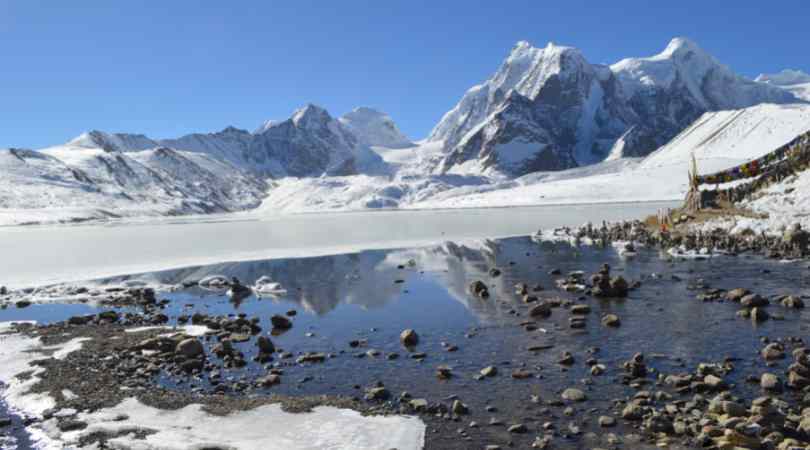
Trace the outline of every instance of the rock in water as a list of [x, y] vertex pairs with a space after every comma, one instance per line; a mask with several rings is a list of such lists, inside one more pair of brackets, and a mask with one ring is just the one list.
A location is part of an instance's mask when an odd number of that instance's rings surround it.
[[242, 300], [252, 295], [253, 291], [249, 287], [242, 285], [239, 279], [233, 276], [231, 282], [231, 287], [227, 293], [232, 301], [237, 301]]
[[768, 305], [768, 300], [758, 294], [749, 294], [740, 299], [740, 304], [745, 307], [751, 308], [756, 307], [763, 307]]
[[480, 374], [485, 377], [492, 377], [496, 375], [497, 375], [497, 368], [494, 366], [490, 366], [486, 367], [480, 371]]
[[603, 317], [601, 321], [604, 326], [612, 327], [616, 327], [620, 326], [621, 322], [618, 316], [614, 314], [608, 314]]
[[784, 348], [781, 344], [777, 343], [769, 343], [761, 352], [762, 357], [767, 361], [771, 361], [784, 358], [785, 357]]
[[405, 329], [400, 335], [400, 340], [402, 344], [409, 347], [417, 345], [419, 341], [419, 337], [417, 333], [412, 329]]
[[761, 307], [755, 307], [750, 310], [750, 316], [752, 321], [759, 322], [763, 322], [769, 318], [769, 314]]
[[580, 402], [586, 400], [586, 396], [584, 392], [578, 389], [574, 388], [568, 388], [563, 391], [561, 395], [562, 399], [570, 401]]
[[454, 414], [460, 415], [467, 414], [469, 411], [468, 407], [460, 401], [458, 400], [454, 400], [451, 409]]
[[598, 420], [600, 427], [611, 427], [615, 426], [616, 422], [614, 418], [609, 416], [600, 416]]
[[533, 307], [529, 310], [529, 315], [532, 317], [541, 317], [546, 318], [551, 315], [551, 308], [549, 304], [545, 302], [538, 304]]
[[761, 377], [760, 381], [760, 385], [764, 390], [769, 391], [776, 392], [781, 391], [781, 382], [778, 377], [770, 373], [764, 373]]
[[781, 302], [782, 305], [789, 308], [800, 309], [805, 307], [804, 303], [802, 299], [796, 296], [791, 295], [782, 299]]
[[271, 318], [271, 322], [274, 328], [284, 330], [292, 328], [292, 321], [286, 317], [281, 315], [273, 315]]
[[260, 353], [265, 353], [267, 354], [275, 352], [275, 347], [271, 339], [265, 336], [259, 336], [256, 341], [256, 344], [259, 349]]
[[263, 377], [262, 377], [257, 380], [257, 385], [264, 387], [269, 387], [278, 384], [280, 384], [281, 380], [280, 376], [276, 374], [269, 374]]
[[177, 352], [189, 358], [195, 358], [199, 356], [204, 354], [204, 347], [197, 339], [193, 338], [189, 338], [182, 341], [177, 345]]

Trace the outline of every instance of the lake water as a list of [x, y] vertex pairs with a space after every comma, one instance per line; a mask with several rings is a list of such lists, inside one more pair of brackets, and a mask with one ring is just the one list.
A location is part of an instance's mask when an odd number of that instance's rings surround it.
[[[754, 257], [719, 257], [708, 260], [671, 261], [650, 249], [629, 260], [619, 257], [613, 248], [574, 247], [561, 243], [536, 243], [525, 236], [498, 240], [484, 239], [396, 249], [360, 251], [337, 255], [222, 263], [109, 278], [106, 284], [141, 278], [169, 284], [189, 283], [214, 274], [237, 277], [248, 285], [261, 276], [269, 276], [289, 290], [286, 295], [233, 302], [223, 293], [196, 288], [159, 295], [172, 301], [165, 310], [171, 321], [198, 312], [210, 315], [244, 314], [259, 318], [265, 333], [270, 329], [269, 316], [296, 309], [293, 329], [272, 337], [276, 347], [293, 353], [324, 352], [335, 355], [321, 364], [303, 365], [279, 358], [270, 363], [284, 369], [283, 382], [267, 392], [295, 395], [324, 394], [362, 397], [362, 388], [380, 381], [396, 396], [402, 391], [440, 403], [456, 395], [471, 408], [464, 421], [428, 425], [440, 431], [428, 435], [429, 448], [455, 449], [483, 448], [484, 444], [514, 442], [518, 448], [527, 448], [546, 421], [564, 430], [570, 422], [604, 437], [594, 418], [600, 414], [617, 415], [612, 400], [631, 397], [636, 390], [620, 383], [621, 364], [637, 352], [645, 353], [648, 368], [665, 373], [692, 372], [698, 363], [733, 360], [736, 368], [725, 380], [736, 385], [733, 392], [746, 399], [759, 395], [759, 388], [746, 383], [746, 376], [758, 376], [766, 369], [758, 353], [761, 337], [778, 338], [807, 335], [810, 312], [769, 306], [770, 313], [785, 318], [757, 324], [734, 316], [739, 306], [732, 303], [706, 303], [696, 300], [696, 283], [724, 289], [746, 287], [769, 297], [785, 294], [806, 295], [810, 290], [803, 263], [786, 264]], [[603, 263], [611, 264], [612, 272], [643, 284], [625, 299], [595, 299], [557, 290], [550, 270], [596, 272]], [[514, 290], [517, 282], [546, 287], [537, 295], [591, 305], [584, 330], [569, 328], [567, 308], [555, 308], [551, 318], [537, 320], [538, 330], [527, 331], [521, 324], [527, 320], [527, 307]], [[0, 311], [0, 320], [36, 319], [47, 322], [94, 311], [90, 305], [34, 305], [28, 308]], [[559, 399], [562, 389], [575, 386], [585, 391], [589, 399], [566, 417], [563, 406], [549, 406], [546, 402]], [[189, 379], [163, 373], [158, 382], [174, 389], [214, 390], [205, 378]], [[252, 362], [242, 369], [223, 369], [223, 380], [248, 382], [265, 373], [267, 368]], [[421, 336], [416, 351], [427, 353], [424, 360], [414, 360], [398, 341], [403, 328], [414, 328]], [[504, 427], [486, 425], [492, 417], [510, 423], [526, 423], [531, 433], [511, 436]], [[584, 442], [581, 436], [555, 441], [555, 448], [589, 448], [606, 442]], [[490, 299], [475, 298], [467, 289], [472, 280], [484, 280], [490, 287]], [[608, 368], [603, 376], [591, 377], [584, 361], [592, 356]], [[618, 314], [623, 324], [618, 329], [601, 326], [600, 319], [606, 313]], [[482, 381], [473, 378], [484, 366], [498, 366], [500, 375]], [[253, 339], [237, 345], [249, 362], [257, 351]], [[437, 366], [451, 366], [454, 376], [444, 382], [435, 376]], [[571, 351], [576, 361], [570, 368], [557, 364], [562, 351]], [[536, 375], [528, 380], [513, 380], [510, 375], [518, 367]], [[621, 434], [636, 431], [621, 421], [612, 431]], [[784, 373], [789, 358], [766, 370]], [[367, 340], [366, 345], [352, 349], [350, 340]], [[463, 428], [472, 441], [460, 439], [456, 429]], [[527, 348], [541, 344], [553, 347], [539, 352]], [[447, 352], [442, 343], [458, 345], [457, 352]], [[488, 271], [495, 266], [503, 272], [494, 278]], [[380, 350], [380, 357], [367, 356], [370, 349]], [[396, 361], [385, 358], [390, 352], [401, 355]], [[478, 428], [466, 427], [471, 420], [483, 425]], [[530, 401], [532, 395], [540, 396], [540, 404]]]
[[639, 218], [674, 204], [670, 202], [450, 210], [390, 211], [289, 215], [258, 218], [245, 215], [126, 221], [68, 226], [0, 227], [0, 286], [24, 287], [221, 262], [335, 254], [368, 249], [400, 248], [434, 244], [442, 241], [527, 235], [541, 228], [579, 225], [588, 221], [615, 220]]

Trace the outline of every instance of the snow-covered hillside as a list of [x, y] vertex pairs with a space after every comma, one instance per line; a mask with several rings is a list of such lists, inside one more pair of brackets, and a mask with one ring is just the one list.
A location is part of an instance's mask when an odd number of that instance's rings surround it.
[[229, 212], [254, 208], [260, 204], [267, 187], [264, 181], [244, 173], [224, 162], [199, 153], [183, 152], [163, 147], [126, 153], [108, 152], [100, 149], [72, 147], [39, 152], [30, 150], [14, 149], [0, 151], [0, 224], [17, 224], [35, 222], [70, 221], [125, 216], [194, 214], [199, 213]]
[[496, 171], [511, 175], [522, 175], [540, 170], [559, 170], [624, 156], [637, 157], [646, 155], [667, 142], [705, 112], [744, 108], [762, 103], [792, 103], [798, 101], [791, 93], [778, 87], [752, 81], [737, 75], [687, 38], [675, 38], [660, 54], [646, 58], [628, 58], [610, 66], [591, 65], [577, 49], [550, 44], [544, 48], [536, 48], [525, 42], [519, 42], [492, 78], [468, 91], [457, 105], [445, 115], [430, 135], [429, 140], [444, 142], [447, 155], [441, 162], [441, 171], [487, 174]]

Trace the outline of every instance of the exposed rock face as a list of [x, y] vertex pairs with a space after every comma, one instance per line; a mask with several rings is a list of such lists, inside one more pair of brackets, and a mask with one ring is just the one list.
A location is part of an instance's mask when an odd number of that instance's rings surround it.
[[430, 140], [444, 142], [447, 155], [441, 164], [441, 171], [494, 171], [516, 176], [540, 170], [558, 170], [624, 156], [644, 156], [665, 143], [707, 111], [748, 107], [761, 103], [790, 103], [799, 101], [791, 93], [777, 87], [751, 81], [735, 74], [689, 40], [676, 37], [663, 52], [652, 57], [626, 59], [608, 67], [590, 64], [577, 49], [550, 44], [542, 49], [519, 42], [492, 78], [468, 91], [455, 108], [447, 113], [431, 133]]

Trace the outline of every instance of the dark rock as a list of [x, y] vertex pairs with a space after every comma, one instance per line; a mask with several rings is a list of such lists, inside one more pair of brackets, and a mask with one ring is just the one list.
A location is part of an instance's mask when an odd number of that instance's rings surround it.
[[417, 345], [419, 341], [419, 337], [417, 333], [412, 329], [406, 329], [401, 332], [400, 336], [400, 340], [403, 345], [410, 347]]
[[256, 345], [261, 353], [271, 354], [275, 352], [275, 347], [271, 339], [265, 336], [259, 336], [256, 341]]
[[82, 421], [69, 419], [70, 420], [64, 420], [58, 423], [58, 427], [60, 431], [67, 432], [81, 430], [87, 428], [88, 424]]
[[194, 338], [190, 338], [179, 342], [175, 351], [189, 358], [196, 358], [204, 354], [204, 348], [200, 341]]
[[546, 302], [542, 302], [532, 307], [529, 311], [529, 315], [532, 317], [541, 317], [546, 318], [551, 315], [551, 309], [550, 305]]
[[292, 328], [292, 321], [286, 317], [281, 315], [273, 315], [271, 318], [271, 322], [273, 327], [280, 330], [286, 330]]

